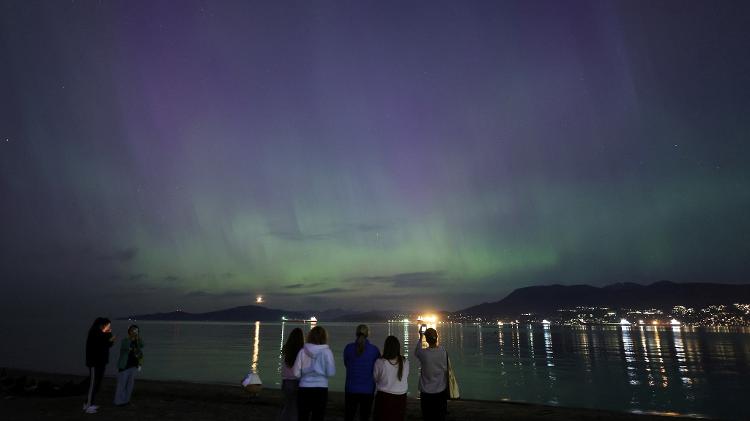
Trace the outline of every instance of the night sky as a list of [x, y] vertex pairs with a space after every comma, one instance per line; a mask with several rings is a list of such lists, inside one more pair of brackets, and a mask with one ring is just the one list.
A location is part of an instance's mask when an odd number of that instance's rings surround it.
[[2, 311], [93, 316], [172, 310], [204, 311], [252, 303], [256, 294], [264, 294], [269, 307], [293, 309], [456, 309], [501, 298], [517, 287], [552, 283], [605, 285], [616, 282], [701, 281], [750, 282], [750, 2], [742, 1], [476, 1], [339, 1], [0, 1], [0, 8], [0, 269]]

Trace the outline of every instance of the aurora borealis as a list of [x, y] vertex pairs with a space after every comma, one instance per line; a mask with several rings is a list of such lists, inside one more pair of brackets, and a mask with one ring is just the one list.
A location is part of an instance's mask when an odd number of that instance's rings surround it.
[[549, 283], [602, 285], [615, 282], [694, 281], [748, 282], [750, 181], [750, 5], [746, 2], [663, 1], [466, 2], [22, 1], [0, 1], [0, 215], [3, 219], [0, 263], [4, 309], [49, 309], [108, 314], [184, 309], [202, 311], [252, 303], [256, 293], [265, 295], [269, 308], [457, 308], [499, 299], [517, 287]]

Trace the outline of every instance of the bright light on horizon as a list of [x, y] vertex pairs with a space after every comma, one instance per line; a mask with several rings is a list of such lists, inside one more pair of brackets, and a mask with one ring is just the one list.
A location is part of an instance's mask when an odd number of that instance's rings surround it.
[[428, 323], [434, 324], [438, 322], [438, 319], [436, 315], [432, 314], [427, 314], [425, 315], [421, 315], [417, 317], [417, 321], [422, 321]]

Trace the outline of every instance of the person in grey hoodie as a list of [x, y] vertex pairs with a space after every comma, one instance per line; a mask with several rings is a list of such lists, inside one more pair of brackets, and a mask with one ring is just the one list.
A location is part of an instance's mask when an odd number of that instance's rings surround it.
[[298, 421], [317, 421], [324, 420], [328, 394], [328, 378], [335, 375], [335, 368], [334, 357], [327, 343], [327, 334], [324, 328], [320, 326], [314, 326], [307, 336], [307, 342], [297, 355], [293, 368], [294, 375], [300, 379], [298, 393]]

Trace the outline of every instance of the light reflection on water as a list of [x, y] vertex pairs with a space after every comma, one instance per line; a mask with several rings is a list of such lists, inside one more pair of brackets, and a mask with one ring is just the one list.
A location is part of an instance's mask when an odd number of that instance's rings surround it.
[[[674, 412], [737, 419], [750, 419], [750, 409], [740, 401], [750, 386], [750, 330], [679, 327], [630, 326], [566, 327], [557, 326], [448, 324], [436, 324], [442, 345], [447, 347], [465, 398], [520, 401], [632, 411]], [[196, 323], [140, 322], [146, 344], [143, 377], [150, 378], [238, 384], [249, 370], [257, 371], [267, 387], [278, 388], [280, 383], [281, 349], [288, 333], [296, 326], [308, 331], [311, 326], [297, 323]], [[6, 340], [19, 346], [0, 347], [0, 365], [48, 371], [83, 373], [83, 347], [88, 322], [64, 323], [52, 328], [44, 321], [43, 328], [50, 334], [32, 338], [24, 337], [24, 332], [35, 327], [27, 323], [1, 326], [6, 333]], [[345, 345], [353, 341], [356, 323], [320, 323], [328, 332], [338, 371], [330, 383], [331, 390], [343, 390], [345, 375], [341, 354]], [[371, 342], [381, 348], [386, 335], [393, 334], [403, 343], [403, 355], [411, 356], [419, 334], [417, 324], [399, 323], [370, 324]], [[409, 378], [410, 394], [415, 397], [419, 363], [412, 362]], [[114, 330], [122, 336], [129, 322], [115, 321]], [[74, 346], [60, 348], [59, 344], [71, 342], [74, 337]], [[109, 362], [117, 361], [114, 350]], [[110, 373], [114, 373], [114, 364], [109, 364]]]
[[[254, 329], [253, 352], [251, 366], [250, 371], [254, 373], [258, 373], [258, 364], [260, 349], [260, 340], [259, 342], [260, 334], [260, 322], [256, 321], [254, 325]], [[282, 328], [282, 333], [281, 337], [283, 338], [283, 325]]]

